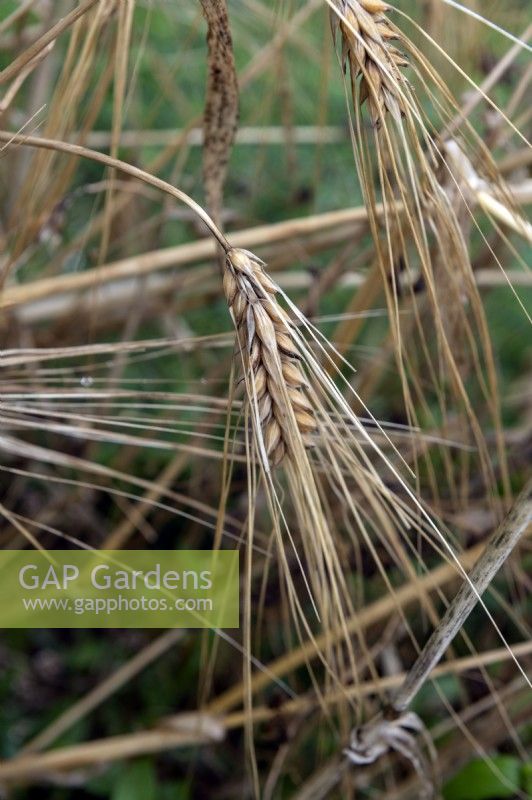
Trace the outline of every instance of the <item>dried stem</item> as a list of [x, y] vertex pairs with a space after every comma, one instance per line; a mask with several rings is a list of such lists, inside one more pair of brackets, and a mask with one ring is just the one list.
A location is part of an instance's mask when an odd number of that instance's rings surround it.
[[[130, 278], [135, 279], [161, 270], [195, 264], [201, 261], [212, 260], [216, 253], [213, 241], [207, 238], [181, 245], [150, 251], [81, 272], [56, 275], [6, 287], [0, 298], [0, 308], [15, 307], [40, 299], [83, 290]], [[300, 242], [308, 243], [310, 237], [317, 234], [336, 236], [335, 231], [339, 232], [341, 240], [345, 240], [360, 226], [366, 226], [368, 215], [365, 207], [361, 206], [311, 216], [304, 218], [298, 218], [242, 230], [231, 233], [231, 244], [236, 247], [254, 248], [283, 243], [290, 243], [297, 248]], [[380, 206], [377, 213], [383, 213]]]
[[[15, 758], [0, 761], [0, 783], [5, 784], [18, 784], [36, 776], [44, 778], [52, 776], [58, 770], [72, 770], [145, 754], [159, 752], [189, 746], [195, 743], [210, 744], [220, 740], [224, 732], [240, 728], [246, 722], [246, 711], [240, 710], [230, 713], [209, 713], [207, 709], [199, 712], [181, 713], [161, 719], [156, 727], [118, 736], [114, 736], [48, 750], [42, 753], [23, 752]], [[304, 714], [315, 709], [319, 703], [314, 696], [304, 696], [284, 702], [278, 709], [265, 705], [254, 707], [252, 714], [253, 722], [257, 724], [278, 718]], [[438, 676], [455, 675], [482, 665], [500, 662], [507, 655], [505, 651], [498, 650], [449, 661], [435, 669]], [[324, 790], [331, 790], [341, 778], [347, 762], [338, 759], [316, 784], [316, 793], [293, 795], [302, 798], [315, 800], [327, 796]], [[392, 688], [401, 676], [393, 675], [355, 685], [348, 689], [351, 696], [366, 696], [375, 694], [378, 690]], [[327, 705], [332, 705], [346, 694], [332, 691], [325, 699]], [[531, 652], [531, 642], [525, 642], [515, 648], [523, 657]]]
[[211, 218], [203, 208], [186, 193], [163, 180], [128, 163], [91, 149], [78, 145], [61, 141], [0, 131], [0, 142], [4, 142], [8, 145], [17, 144], [60, 152], [94, 161], [122, 172], [168, 194], [188, 206], [201, 220], [225, 250], [229, 250], [229, 245], [225, 237]]
[[402, 686], [393, 701], [393, 708], [400, 713], [408, 707], [419, 690], [423, 685], [453, 639], [461, 629], [477, 602], [479, 597], [487, 588], [496, 574], [529, 528], [532, 520], [532, 481], [530, 481], [522, 492], [508, 515], [498, 529], [470, 573], [469, 580], [464, 582], [448, 608], [444, 616], [409, 672]]
[[4, 83], [18, 75], [25, 67], [29, 63], [34, 59], [53, 42], [65, 30], [74, 24], [74, 22], [82, 16], [99, 1], [97, 0], [86, 0], [86, 2], [78, 6], [74, 9], [65, 17], [61, 19], [18, 57], [2, 71], [0, 73], [0, 84]]

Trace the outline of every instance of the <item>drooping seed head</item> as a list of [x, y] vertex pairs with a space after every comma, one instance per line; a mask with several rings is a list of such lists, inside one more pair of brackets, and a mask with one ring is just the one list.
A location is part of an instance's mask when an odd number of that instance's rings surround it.
[[367, 102], [372, 123], [375, 127], [379, 127], [386, 112], [396, 115], [404, 113], [405, 109], [404, 95], [401, 87], [405, 85], [406, 80], [400, 68], [408, 65], [408, 61], [400, 50], [390, 42], [400, 39], [400, 34], [391, 24], [386, 14], [389, 9], [388, 5], [380, 0], [335, 0], [338, 12], [331, 10], [331, 24], [335, 38], [338, 31], [341, 37], [343, 69], [349, 68], [353, 87], [360, 76], [359, 100], [361, 104]]
[[307, 383], [298, 362], [299, 356], [297, 345], [292, 335], [289, 317], [276, 299], [277, 287], [264, 270], [265, 263], [247, 250], [232, 248], [227, 252], [223, 280], [224, 293], [234, 318], [246, 373], [247, 400], [252, 409], [252, 418], [257, 423], [268, 460], [272, 466], [279, 465], [290, 449], [290, 440], [293, 435], [293, 422], [299, 431], [305, 446], [309, 446], [316, 426], [312, 405], [304, 392]]

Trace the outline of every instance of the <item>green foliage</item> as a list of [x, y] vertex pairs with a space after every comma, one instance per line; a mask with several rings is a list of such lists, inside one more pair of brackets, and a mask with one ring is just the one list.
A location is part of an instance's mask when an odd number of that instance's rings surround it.
[[526, 795], [532, 797], [532, 761], [523, 764], [522, 769], [522, 788]]
[[158, 796], [156, 776], [153, 763], [150, 759], [140, 759], [126, 764], [123, 769], [116, 782], [111, 798], [111, 800], [155, 800]]
[[528, 780], [530, 784], [531, 769], [532, 765], [530, 763], [523, 766], [517, 758], [504, 755], [492, 757], [489, 762], [479, 759], [469, 763], [445, 785], [443, 792], [444, 800], [494, 800], [498, 798], [512, 798], [523, 784], [522, 778], [525, 774], [525, 768], [528, 772]]

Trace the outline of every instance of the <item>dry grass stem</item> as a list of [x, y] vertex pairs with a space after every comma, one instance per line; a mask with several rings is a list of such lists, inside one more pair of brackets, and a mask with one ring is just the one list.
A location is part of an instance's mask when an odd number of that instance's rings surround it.
[[[500, 526], [473, 568], [469, 576], [453, 599], [441, 621], [422, 651], [393, 701], [393, 708], [402, 713], [409, 705], [463, 625], [484, 591], [488, 588], [494, 577], [512, 553], [519, 542], [532, 528], [532, 481], [529, 482], [516, 501], [511, 511]], [[526, 674], [521, 669], [522, 673], [526, 680]]]
[[[25, 784], [29, 777], [53, 778], [58, 770], [68, 771], [150, 753], [194, 745], [221, 742], [228, 731], [241, 727], [249, 721], [245, 711], [237, 711], [226, 714], [199, 711], [191, 714], [182, 713], [161, 719], [155, 728], [63, 747], [29, 755], [24, 753], [12, 759], [0, 761], [0, 783], [18, 785]], [[455, 675], [475, 669], [484, 664], [488, 665], [506, 661], [510, 657], [506, 650], [496, 650], [450, 661], [436, 668], [432, 677]], [[253, 709], [251, 716], [254, 724], [264, 723], [279, 717], [305, 714], [319, 706], [316, 697], [310, 696], [286, 701], [278, 709], [260, 705]], [[405, 676], [400, 674], [362, 683], [348, 688], [348, 693], [353, 696], [370, 696], [383, 689], [388, 690], [395, 688]], [[515, 653], [523, 657], [531, 653], [532, 645], [529, 641], [515, 646]], [[344, 693], [332, 692], [324, 699], [329, 706], [344, 698]], [[330, 776], [329, 789], [341, 778], [341, 762], [336, 762], [336, 781]]]
[[94, 6], [100, 1], [98, 0], [87, 0], [79, 5], [66, 16], [58, 21], [54, 26], [28, 48], [22, 52], [20, 56], [0, 72], [0, 84], [4, 83], [9, 80], [15, 77], [32, 61], [64, 32]]
[[[128, 278], [135, 278], [175, 266], [179, 267], [212, 259], [216, 252], [216, 244], [210, 238], [203, 240], [140, 254], [76, 274], [63, 274], [30, 282], [26, 284], [6, 286], [0, 296], [0, 308], [8, 308], [43, 298], [57, 296], [61, 293], [77, 291]], [[244, 248], [256, 248], [278, 243], [297, 244], [298, 240], [306, 240], [312, 235], [340, 229], [343, 238], [347, 237], [355, 225], [367, 225], [367, 210], [363, 207], [356, 207], [255, 227], [231, 233], [232, 246]], [[13, 135], [0, 132], [0, 141], [10, 141]], [[20, 143], [26, 142], [25, 138], [21, 136]]]

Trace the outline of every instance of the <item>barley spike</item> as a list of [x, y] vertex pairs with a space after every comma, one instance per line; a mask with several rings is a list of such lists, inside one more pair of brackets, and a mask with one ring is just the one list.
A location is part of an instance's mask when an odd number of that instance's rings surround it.
[[393, 46], [392, 41], [400, 39], [401, 33], [391, 25], [386, 13], [389, 9], [388, 5], [380, 0], [336, 0], [337, 12], [331, 10], [331, 23], [334, 36], [339, 31], [341, 39], [343, 68], [349, 67], [353, 88], [360, 75], [359, 101], [362, 105], [367, 100], [372, 125], [379, 128], [386, 111], [396, 114], [404, 114], [404, 97], [399, 87], [407, 81], [399, 69], [408, 65], [408, 61], [400, 50]]
[[227, 251], [223, 281], [224, 292], [229, 306], [233, 314], [247, 378], [249, 401], [257, 410], [256, 417], [259, 421], [265, 451], [271, 466], [278, 466], [290, 451], [291, 430], [290, 421], [295, 421], [306, 447], [310, 445], [316, 422], [311, 403], [305, 393], [306, 381], [298, 362], [299, 358], [297, 345], [290, 332], [291, 324], [288, 316], [276, 298], [277, 288], [264, 270], [264, 263], [252, 253], [242, 249], [232, 248]]

